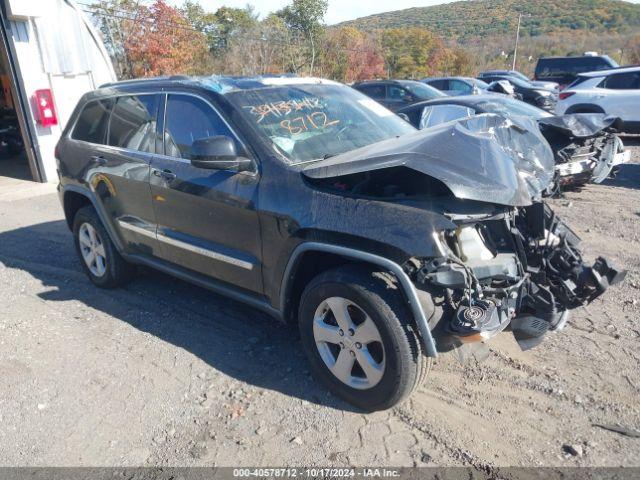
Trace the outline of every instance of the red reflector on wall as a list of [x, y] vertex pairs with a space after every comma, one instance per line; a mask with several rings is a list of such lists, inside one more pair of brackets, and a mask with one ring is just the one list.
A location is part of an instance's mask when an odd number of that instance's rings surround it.
[[52, 93], [50, 89], [42, 89], [35, 92], [35, 101], [38, 112], [38, 122], [44, 127], [46, 127], [59, 124], [53, 101]]

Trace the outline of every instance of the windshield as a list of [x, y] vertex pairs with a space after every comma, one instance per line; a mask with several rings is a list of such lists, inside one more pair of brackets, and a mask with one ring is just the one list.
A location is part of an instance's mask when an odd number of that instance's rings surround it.
[[497, 113], [495, 114], [522, 116], [532, 117], [536, 119], [553, 116], [551, 114], [543, 110], [519, 100], [514, 99], [507, 97], [478, 102], [477, 104], [482, 110], [488, 113]]
[[402, 81], [400, 84], [408, 90], [415, 96], [422, 100], [431, 100], [431, 99], [444, 97], [447, 95], [435, 88], [420, 82], [414, 81]]
[[267, 137], [277, 150], [293, 164], [326, 158], [415, 131], [414, 127], [372, 99], [349, 87], [342, 85], [312, 84], [299, 84], [249, 90], [234, 91], [225, 95], [260, 134]]

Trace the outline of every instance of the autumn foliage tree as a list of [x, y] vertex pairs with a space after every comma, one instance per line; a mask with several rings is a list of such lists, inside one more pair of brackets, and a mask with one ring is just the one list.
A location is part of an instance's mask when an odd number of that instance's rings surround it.
[[194, 74], [206, 72], [209, 58], [205, 33], [194, 30], [176, 8], [171, 7], [163, 0], [157, 0], [149, 7], [140, 7], [139, 17], [139, 28], [132, 35], [125, 39], [124, 47], [132, 67], [132, 75], [137, 77], [176, 74]]
[[328, 31], [322, 48], [321, 64], [320, 69], [322, 75], [347, 83], [374, 78], [385, 77], [384, 59], [373, 35], [365, 33], [352, 27], [344, 27]]

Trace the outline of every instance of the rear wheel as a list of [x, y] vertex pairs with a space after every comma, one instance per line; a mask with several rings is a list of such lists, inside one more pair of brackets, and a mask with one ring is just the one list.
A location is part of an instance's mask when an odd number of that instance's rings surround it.
[[115, 247], [95, 210], [92, 206], [85, 206], [75, 214], [73, 228], [76, 250], [80, 259], [83, 270], [94, 284], [103, 288], [114, 288], [127, 282], [135, 275], [135, 267], [124, 260]]
[[429, 365], [429, 359], [422, 354], [418, 338], [397, 286], [379, 274], [357, 266], [345, 266], [323, 273], [311, 281], [303, 293], [299, 313], [299, 324], [303, 345], [314, 373], [333, 393], [360, 408], [369, 411], [389, 408], [405, 400], [420, 383], [425, 375]]

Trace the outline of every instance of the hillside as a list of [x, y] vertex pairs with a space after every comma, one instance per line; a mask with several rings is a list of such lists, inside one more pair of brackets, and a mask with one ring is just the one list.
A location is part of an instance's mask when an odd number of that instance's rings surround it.
[[349, 25], [364, 30], [368, 30], [414, 26], [427, 28], [436, 31], [444, 38], [465, 40], [480, 36], [484, 37], [508, 34], [514, 31], [519, 13], [523, 13], [521, 32], [524, 36], [537, 36], [553, 33], [573, 30], [618, 33], [625, 33], [640, 31], [640, 5], [618, 0], [539, 0], [527, 2], [512, 0], [471, 0], [426, 7], [419, 7], [373, 15], [342, 23], [341, 26]]

